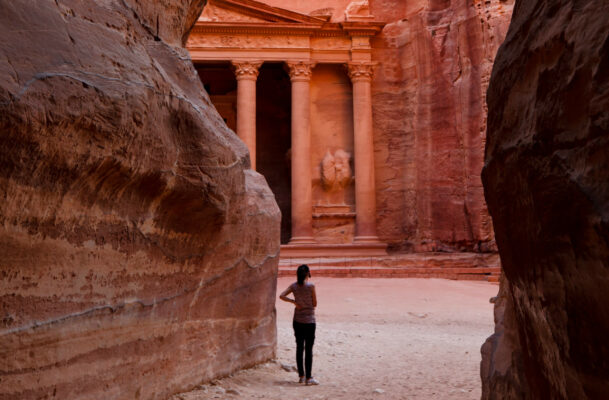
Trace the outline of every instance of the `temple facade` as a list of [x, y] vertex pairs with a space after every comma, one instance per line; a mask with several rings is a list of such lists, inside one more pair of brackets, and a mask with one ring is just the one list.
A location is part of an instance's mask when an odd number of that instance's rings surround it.
[[[411, 252], [444, 250], [475, 251], [492, 249], [493, 237], [479, 179], [484, 145], [484, 74], [461, 70], [461, 84], [453, 79], [454, 86], [442, 94], [442, 74], [451, 80], [453, 72], [433, 63], [436, 55], [444, 64], [451, 41], [450, 25], [418, 32], [406, 17], [421, 16], [414, 2], [392, 8], [384, 4], [375, 12], [375, 2], [335, 0], [331, 1], [271, 0], [209, 0], [189, 38], [187, 47], [203, 84], [218, 112], [249, 148], [252, 168], [264, 175], [274, 193], [282, 213], [282, 255], [385, 254], [386, 249]], [[467, 107], [446, 101], [446, 97], [462, 98], [463, 89], [468, 90]], [[452, 17], [451, 24], [470, 23], [470, 17], [460, 21]], [[468, 121], [459, 120], [465, 112], [471, 114]], [[467, 61], [485, 66], [484, 59]], [[437, 75], [427, 84], [429, 73]]]

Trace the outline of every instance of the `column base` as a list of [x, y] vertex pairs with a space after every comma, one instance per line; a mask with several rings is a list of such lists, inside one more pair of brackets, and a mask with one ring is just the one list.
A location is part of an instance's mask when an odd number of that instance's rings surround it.
[[355, 236], [353, 240], [353, 243], [381, 243], [380, 239], [376, 235], [372, 236], [365, 236], [361, 235], [363, 236]]
[[297, 236], [291, 238], [288, 244], [290, 245], [301, 244], [315, 244], [316, 242], [313, 236]]

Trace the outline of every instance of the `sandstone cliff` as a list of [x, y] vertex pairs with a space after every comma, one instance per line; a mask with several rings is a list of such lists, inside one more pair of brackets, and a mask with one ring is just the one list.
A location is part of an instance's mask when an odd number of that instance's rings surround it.
[[443, 250], [465, 250], [486, 251], [494, 249], [494, 235], [484, 200], [480, 174], [482, 168], [486, 125], [485, 94], [495, 54], [505, 35], [510, 20], [513, 0], [408, 0], [370, 0], [371, 12], [377, 20], [388, 22], [380, 36], [373, 41], [373, 59], [380, 61], [373, 85], [373, 96], [378, 222], [379, 235], [395, 249], [420, 251]]
[[517, 2], [507, 37], [496, 59], [488, 95], [489, 118], [485, 165], [483, 175], [486, 199], [495, 226], [496, 238], [506, 278], [502, 285], [502, 291], [512, 310], [505, 315], [511, 339], [503, 340], [501, 330], [485, 344], [482, 373], [485, 399], [523, 398], [530, 399], [606, 399], [609, 392], [609, 242], [609, 20], [609, 2], [602, 0], [587, 1], [567, 0], [525, 0]]
[[0, 399], [76, 398], [161, 399], [205, 380], [273, 357], [276, 342], [274, 302], [280, 215], [273, 196], [262, 177], [249, 169], [247, 150], [216, 113], [202, 87], [183, 44], [205, 1], [201, 0], [150, 2], [137, 1], [18, 0], [1, 2], [0, 9], [0, 365]]

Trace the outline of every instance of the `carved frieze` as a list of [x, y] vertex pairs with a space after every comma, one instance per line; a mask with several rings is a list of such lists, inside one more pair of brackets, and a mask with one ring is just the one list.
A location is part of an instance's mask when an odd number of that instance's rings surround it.
[[352, 46], [352, 39], [348, 37], [315, 37], [311, 39], [311, 48], [315, 50], [350, 50]]
[[370, 40], [370, 38], [366, 36], [355, 36], [353, 37], [352, 38], [352, 48], [360, 50], [365, 49], [371, 49]]
[[222, 34], [208, 34], [204, 35], [196, 34], [192, 34], [189, 39], [187, 47], [204, 48], [227, 48], [250, 49], [264, 49], [287, 48], [309, 48], [309, 38], [305, 36], [277, 35], [244, 35], [236, 34], [232, 35]]

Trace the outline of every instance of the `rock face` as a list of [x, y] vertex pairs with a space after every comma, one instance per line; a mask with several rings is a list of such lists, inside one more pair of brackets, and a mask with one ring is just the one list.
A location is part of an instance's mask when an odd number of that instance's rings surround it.
[[482, 399], [524, 399], [529, 391], [522, 366], [522, 355], [518, 333], [518, 325], [515, 316], [514, 306], [509, 289], [509, 284], [506, 280], [505, 275], [501, 275], [499, 293], [494, 299], [495, 304], [494, 311], [495, 333], [486, 340], [481, 349], [482, 356], [481, 367], [481, 377], [483, 385], [482, 392]]
[[387, 24], [379, 37], [373, 40], [373, 58], [380, 61], [373, 85], [373, 95], [378, 227], [379, 236], [397, 250], [429, 251], [436, 250], [491, 250], [495, 247], [492, 226], [485, 205], [480, 175], [483, 163], [486, 122], [485, 93], [496, 51], [503, 40], [510, 20], [514, 0], [414, 0], [370, 0], [371, 15]]
[[[520, 392], [520, 398], [585, 399], [605, 399], [609, 390], [609, 310], [609, 73], [609, 3], [601, 0], [583, 2], [572, 0], [528, 0], [518, 2], [506, 40], [499, 52], [494, 68], [488, 95], [489, 118], [485, 168], [483, 174], [484, 187], [506, 278], [502, 289], [513, 308], [513, 331], [517, 333], [517, 340], [495, 341], [483, 362], [484, 399], [514, 398], [511, 394]], [[489, 358], [499, 352], [510, 353], [523, 362], [494, 368]], [[508, 377], [526, 376], [524, 383]]]
[[162, 2], [46, 0], [36, 2], [17, 0], [0, 5], [0, 255], [0, 399], [79, 398], [160, 399], [205, 380], [273, 357], [276, 343], [274, 305], [280, 214], [264, 178], [250, 170], [246, 148], [221, 120], [208, 99], [183, 46], [189, 30], [205, 3], [201, 0], [167, 0]]

